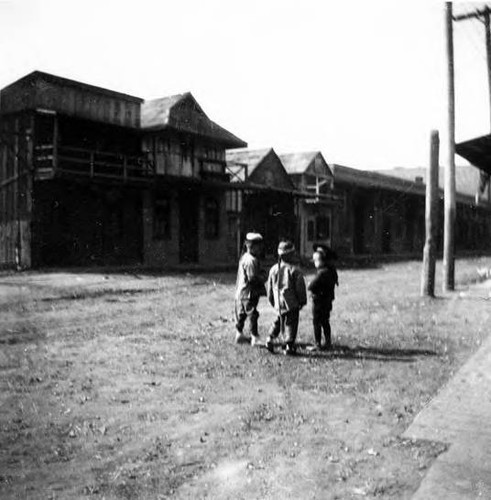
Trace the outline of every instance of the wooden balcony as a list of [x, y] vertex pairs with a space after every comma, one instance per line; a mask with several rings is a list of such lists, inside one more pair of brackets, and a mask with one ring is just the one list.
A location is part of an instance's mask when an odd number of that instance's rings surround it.
[[200, 169], [199, 171], [201, 179], [205, 180], [218, 181], [228, 183], [230, 182], [230, 173], [226, 172], [226, 162], [222, 160], [213, 159], [207, 158], [198, 158]]
[[48, 145], [42, 145], [35, 148], [34, 159], [34, 168], [36, 180], [52, 179], [56, 176], [63, 175], [117, 181], [125, 183], [138, 181], [153, 180], [155, 175], [154, 169], [150, 162], [143, 156], [137, 156], [125, 155], [117, 153], [92, 150], [82, 148]]

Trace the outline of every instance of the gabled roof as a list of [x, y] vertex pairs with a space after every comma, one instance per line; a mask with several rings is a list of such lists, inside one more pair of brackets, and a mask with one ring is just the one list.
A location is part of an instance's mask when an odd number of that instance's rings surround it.
[[325, 166], [328, 172], [332, 177], [332, 173], [328, 165], [320, 151], [311, 151], [309, 152], [299, 152], [279, 155], [282, 162], [286, 170], [290, 174], [305, 174], [310, 167], [315, 168], [316, 159], [321, 161]]
[[248, 144], [237, 137], [208, 118], [200, 106], [190, 92], [146, 101], [141, 105], [141, 128], [151, 130], [170, 129], [205, 137], [216, 141], [230, 148], [244, 147]]
[[250, 176], [256, 168], [264, 159], [270, 152], [274, 152], [273, 148], [266, 148], [255, 150], [243, 149], [231, 151], [226, 151], [226, 159], [227, 163], [232, 164], [244, 164], [248, 166], [248, 175]]
[[103, 95], [137, 103], [144, 102], [141, 98], [123, 93], [84, 83], [63, 77], [36, 70], [15, 81], [2, 89], [2, 92], [10, 90], [16, 87], [26, 86], [32, 86], [39, 82], [47, 82], [65, 87], [69, 87], [91, 93]]
[[247, 165], [247, 181], [251, 183], [261, 184], [279, 188], [294, 189], [294, 185], [285, 169], [281, 160], [272, 147], [267, 149], [252, 150], [226, 151], [226, 160], [229, 167], [233, 169], [236, 165]]

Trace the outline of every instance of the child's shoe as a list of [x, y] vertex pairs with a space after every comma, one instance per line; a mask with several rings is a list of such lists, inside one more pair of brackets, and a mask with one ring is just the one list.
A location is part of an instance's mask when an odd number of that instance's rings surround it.
[[289, 345], [291, 344], [286, 344], [283, 352], [286, 355], [291, 356], [295, 355], [296, 351], [295, 346]]
[[323, 347], [323, 350], [328, 351], [329, 351], [333, 350], [333, 346], [331, 342], [326, 342]]
[[258, 335], [256, 336], [252, 335], [251, 338], [251, 346], [254, 347], [259, 347], [263, 346], [263, 342], [262, 344], [260, 337]]
[[271, 353], [274, 353], [274, 345], [273, 340], [269, 337], [266, 342], [266, 346], [267, 350]]
[[244, 342], [246, 338], [242, 333], [240, 330], [236, 329], [235, 340], [235, 342], [239, 344], [240, 343]]

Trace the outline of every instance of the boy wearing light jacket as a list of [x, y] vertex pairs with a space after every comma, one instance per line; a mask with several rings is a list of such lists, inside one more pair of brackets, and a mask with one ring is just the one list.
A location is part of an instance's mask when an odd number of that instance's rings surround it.
[[284, 353], [287, 355], [295, 354], [295, 343], [298, 331], [299, 313], [303, 306], [307, 303], [307, 299], [305, 281], [302, 273], [295, 264], [295, 246], [289, 241], [281, 241], [278, 247], [278, 263], [271, 268], [268, 279], [268, 298], [269, 302], [275, 309], [278, 315], [270, 330], [266, 346], [270, 352], [274, 352], [274, 341], [279, 335], [281, 331], [285, 337]]
[[266, 277], [261, 268], [259, 258], [262, 249], [263, 237], [258, 233], [251, 232], [246, 235], [245, 246], [245, 251], [240, 259], [238, 267], [235, 296], [235, 315], [236, 319], [235, 342], [240, 343], [248, 339], [243, 334], [246, 319], [249, 321], [249, 328], [251, 336], [251, 346], [260, 346], [260, 339], [258, 331], [258, 319], [259, 315], [257, 308], [260, 297], [266, 295], [265, 286]]

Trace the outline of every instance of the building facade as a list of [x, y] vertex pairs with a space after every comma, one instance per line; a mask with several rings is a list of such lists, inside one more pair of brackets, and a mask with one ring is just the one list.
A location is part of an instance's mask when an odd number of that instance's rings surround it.
[[[342, 255], [421, 255], [425, 236], [425, 170], [403, 169], [375, 172], [328, 164], [319, 151], [278, 156], [273, 149], [246, 150], [246, 143], [211, 120], [190, 93], [146, 101], [141, 98], [35, 71], [0, 91], [0, 267], [24, 268], [45, 266], [138, 265], [153, 267], [232, 265], [238, 256], [246, 232], [254, 230], [264, 234], [266, 255], [274, 258], [280, 238], [293, 239], [303, 257], [310, 258], [313, 242], [328, 243]], [[473, 195], [479, 183], [479, 171], [473, 167], [457, 168], [456, 251], [489, 251], [491, 247], [491, 196], [489, 184], [477, 203]], [[490, 135], [462, 145], [460, 153], [488, 173]], [[442, 247], [443, 192], [440, 188], [440, 232], [437, 246]]]
[[334, 176], [331, 170], [320, 151], [285, 154], [279, 156], [297, 191], [305, 194], [299, 200], [299, 206], [297, 224], [298, 229], [297, 238], [297, 243], [300, 255], [304, 258], [310, 258], [312, 254], [313, 244], [319, 243], [331, 246], [334, 244], [332, 231], [333, 219], [333, 211], [340, 201], [333, 191]]
[[231, 196], [240, 196], [240, 203], [237, 218], [240, 229], [239, 242], [243, 241], [246, 231], [258, 231], [264, 236], [264, 248], [266, 255], [271, 257], [276, 256], [278, 241], [283, 238], [296, 240], [298, 213], [298, 204], [294, 186], [277, 154], [272, 148], [258, 150], [246, 150], [227, 151], [226, 159], [229, 171], [237, 172], [236, 186], [242, 186], [242, 191], [231, 192]]
[[139, 264], [158, 266], [199, 263], [209, 264], [226, 260], [223, 248], [227, 241], [225, 194], [230, 181], [226, 171], [225, 152], [227, 148], [242, 147], [247, 144], [210, 120], [190, 94], [146, 102], [139, 98], [40, 72], [34, 72], [1, 90], [0, 99], [0, 267], [24, 267], [54, 265], [118, 265]]
[[[334, 175], [334, 190], [343, 200], [334, 216], [333, 233], [333, 244], [342, 255], [364, 255], [371, 256], [394, 255], [415, 257], [422, 254], [425, 238], [425, 169], [398, 169], [379, 171], [365, 171], [338, 165], [331, 165]], [[471, 191], [477, 187], [478, 171], [472, 171], [472, 167], [463, 167], [458, 169], [456, 208], [455, 245], [458, 252], [491, 251], [491, 203], [483, 202], [477, 206]], [[439, 195], [437, 250], [441, 250], [443, 246], [443, 190], [440, 186]], [[443, 183], [443, 174], [439, 180]]]

